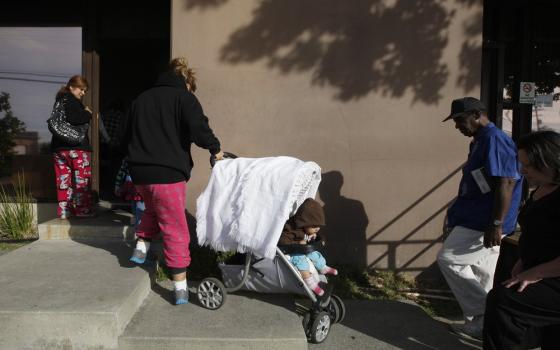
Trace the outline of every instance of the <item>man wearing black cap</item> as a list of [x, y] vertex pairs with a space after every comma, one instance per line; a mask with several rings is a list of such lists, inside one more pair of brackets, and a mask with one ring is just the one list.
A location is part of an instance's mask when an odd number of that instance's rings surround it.
[[486, 296], [492, 286], [494, 273], [499, 252], [500, 242], [503, 236], [511, 234], [515, 229], [518, 209], [521, 197], [521, 178], [518, 165], [516, 147], [511, 138], [498, 128], [488, 119], [483, 103], [472, 96], [453, 100], [450, 115], [442, 121], [453, 119], [456, 128], [466, 137], [473, 137], [467, 160], [462, 169], [462, 176], [457, 198], [447, 211], [447, 227], [449, 233], [438, 256], [438, 263], [442, 272], [462, 309], [466, 324], [453, 327], [455, 331], [481, 339]]

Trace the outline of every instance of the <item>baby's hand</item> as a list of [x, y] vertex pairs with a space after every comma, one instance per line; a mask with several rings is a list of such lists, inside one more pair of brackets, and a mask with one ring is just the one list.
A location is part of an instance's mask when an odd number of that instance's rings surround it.
[[303, 245], [307, 244], [307, 241], [306, 240], [302, 240], [298, 242], [300, 243], [299, 244]]

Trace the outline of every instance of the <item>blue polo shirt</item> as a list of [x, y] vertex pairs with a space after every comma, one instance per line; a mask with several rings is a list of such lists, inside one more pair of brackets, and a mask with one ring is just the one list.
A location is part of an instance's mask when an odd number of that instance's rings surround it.
[[480, 183], [480, 175], [477, 183], [473, 170], [477, 174], [483, 174], [488, 185], [492, 186], [491, 177], [504, 177], [515, 178], [517, 181], [513, 191], [509, 210], [503, 224], [503, 232], [510, 235], [515, 228], [522, 192], [522, 178], [519, 172], [516, 147], [510, 137], [492, 123], [490, 123], [476, 134], [470, 145], [470, 149], [467, 161], [462, 170], [462, 176], [457, 199], [448, 210], [448, 223], [449, 227], [460, 226], [479, 231], [483, 231], [493, 222], [492, 213], [494, 198], [494, 188], [485, 189]]

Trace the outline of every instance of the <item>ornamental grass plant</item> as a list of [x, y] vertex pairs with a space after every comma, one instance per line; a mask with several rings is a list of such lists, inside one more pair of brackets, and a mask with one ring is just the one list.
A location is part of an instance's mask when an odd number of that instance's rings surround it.
[[0, 238], [7, 239], [15, 240], [27, 238], [36, 235], [36, 229], [34, 223], [33, 199], [31, 195], [27, 190], [24, 175], [18, 173], [16, 183], [12, 183], [13, 191], [9, 191], [5, 186], [0, 185]]

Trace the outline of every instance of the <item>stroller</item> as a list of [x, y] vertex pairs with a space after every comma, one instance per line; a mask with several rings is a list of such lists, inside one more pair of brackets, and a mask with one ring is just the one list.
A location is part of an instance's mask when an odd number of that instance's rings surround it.
[[[315, 343], [321, 343], [327, 338], [332, 324], [341, 322], [345, 316], [345, 306], [341, 298], [332, 293], [332, 289], [327, 283], [326, 277], [317, 273], [310, 262], [311, 274], [324, 286], [325, 294], [319, 298], [305, 283], [299, 272], [290, 262], [289, 254], [306, 254], [320, 249], [325, 245], [319, 234], [313, 243], [305, 245], [290, 245], [276, 246], [278, 234], [274, 238], [273, 254], [265, 254], [257, 249], [251, 249], [238, 243], [236, 237], [219, 237], [212, 242], [207, 238], [201, 237], [200, 232], [211, 226], [200, 227], [197, 222], [197, 231], [199, 242], [210, 246], [214, 250], [227, 252], [235, 249], [239, 253], [225, 263], [219, 263], [223, 282], [213, 277], [203, 278], [196, 291], [196, 295], [200, 305], [211, 310], [216, 310], [226, 303], [228, 293], [232, 293], [241, 290], [246, 290], [263, 293], [289, 293], [307, 296], [311, 302], [311, 307], [305, 311], [302, 323], [308, 341]], [[204, 223], [203, 217], [206, 213], [198, 214], [200, 207], [205, 208], [200, 202], [202, 197], [207, 195], [212, 184], [220, 187], [224, 180], [225, 174], [216, 171], [215, 163], [211, 157], [211, 163], [214, 169], [209, 185], [197, 202], [197, 218]], [[312, 170], [314, 178], [310, 192], [305, 194], [314, 196], [320, 180], [320, 169], [316, 164], [309, 162], [317, 166]], [[291, 207], [294, 213], [298, 203], [287, 203], [285, 207]], [[225, 158], [234, 159], [238, 157], [230, 153], [225, 153]], [[302, 162], [294, 158], [284, 157], [287, 161]], [[288, 217], [280, 217], [277, 222], [286, 221]], [[254, 168], [248, 171], [255, 172]]]

